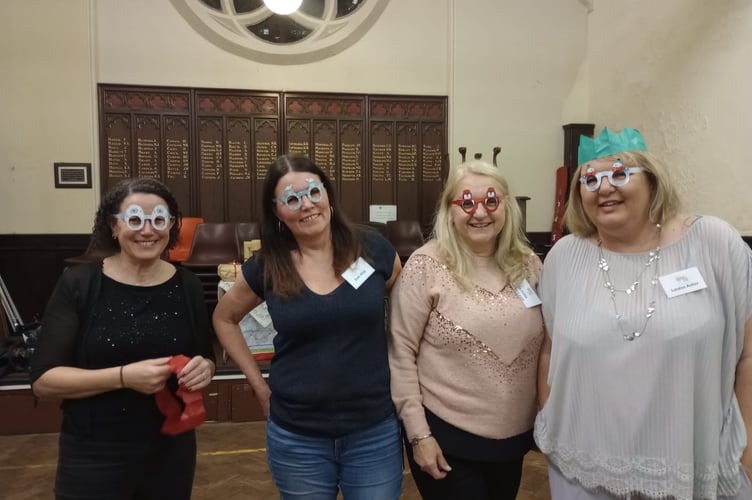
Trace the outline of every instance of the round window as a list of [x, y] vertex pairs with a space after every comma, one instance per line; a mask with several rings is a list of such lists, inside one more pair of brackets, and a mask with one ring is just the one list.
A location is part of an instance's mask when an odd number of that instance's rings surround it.
[[385, 8], [389, 0], [304, 0], [297, 11], [289, 15], [278, 15], [269, 10], [262, 0], [170, 0], [176, 9], [199, 33], [217, 46], [247, 58], [270, 64], [298, 64], [320, 60], [340, 52], [353, 44], [365, 34]]

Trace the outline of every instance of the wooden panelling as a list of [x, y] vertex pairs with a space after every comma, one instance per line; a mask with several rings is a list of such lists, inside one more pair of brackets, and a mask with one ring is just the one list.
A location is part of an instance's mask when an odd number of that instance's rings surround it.
[[[22, 388], [10, 390], [0, 390], [0, 435], [59, 432], [62, 420], [62, 411], [60, 407], [61, 400], [40, 400], [34, 397], [25, 377], [17, 375], [12, 378], [21, 383], [17, 386]], [[206, 421], [231, 422], [259, 421], [265, 420], [262, 410], [249, 384], [243, 379], [235, 380], [214, 380], [203, 391]]]
[[528, 232], [526, 235], [535, 253], [543, 260], [547, 254], [551, 247], [551, 232]]
[[73, 234], [63, 235], [13, 235], [0, 235], [0, 272], [19, 311], [25, 322], [30, 322], [36, 317], [41, 317], [47, 301], [59, 277], [66, 266], [64, 259], [83, 254], [88, 244], [89, 235], [77, 235]]
[[173, 190], [185, 215], [199, 216], [210, 222], [258, 221], [260, 208], [258, 203], [268, 166], [281, 154], [289, 152], [307, 154], [325, 171], [335, 185], [341, 209], [354, 222], [368, 221], [370, 205], [397, 205], [397, 219], [417, 219], [423, 224], [430, 224], [447, 170], [447, 98], [442, 96], [396, 96], [155, 87], [114, 85], [99, 85], [102, 190], [123, 178], [136, 176], [158, 178]]
[[255, 396], [255, 393], [247, 382], [243, 380], [230, 384], [231, 398], [231, 411], [230, 420], [234, 422], [253, 421], [264, 420], [264, 416], [260, 406]]
[[28, 388], [19, 390], [0, 391], [0, 431], [0, 435], [9, 435], [35, 433], [58, 432], [62, 421], [62, 413], [59, 400], [37, 400]]
[[366, 168], [364, 152], [367, 139], [364, 132], [367, 115], [366, 95], [346, 95], [303, 93], [284, 93], [285, 151], [303, 154], [310, 157], [326, 172], [336, 189], [341, 208], [354, 221], [368, 220], [367, 208], [368, 200], [365, 189], [364, 171]]
[[186, 89], [147, 87], [99, 86], [100, 117], [100, 148], [102, 163], [107, 163], [107, 169], [101, 169], [101, 185], [103, 193], [122, 179], [133, 177], [146, 177], [159, 178], [173, 190], [184, 213], [189, 214], [194, 209], [192, 205], [196, 179], [192, 177], [195, 153], [191, 150], [192, 132], [190, 110], [190, 92]]

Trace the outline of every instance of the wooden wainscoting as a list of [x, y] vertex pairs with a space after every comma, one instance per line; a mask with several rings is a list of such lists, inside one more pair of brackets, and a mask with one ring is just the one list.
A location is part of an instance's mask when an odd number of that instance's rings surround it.
[[14, 234], [1, 234], [0, 239], [0, 273], [21, 316], [25, 322], [31, 322], [35, 318], [41, 318], [46, 303], [59, 277], [66, 266], [65, 259], [83, 254], [88, 244], [90, 234], [36, 234], [32, 235]]
[[[59, 400], [40, 400], [35, 398], [25, 378], [21, 384], [0, 386], [0, 436], [7, 435], [59, 432], [62, 420], [62, 413]], [[245, 422], [266, 420], [253, 391], [242, 375], [229, 376], [221, 376], [211, 382], [203, 391], [207, 422]]]

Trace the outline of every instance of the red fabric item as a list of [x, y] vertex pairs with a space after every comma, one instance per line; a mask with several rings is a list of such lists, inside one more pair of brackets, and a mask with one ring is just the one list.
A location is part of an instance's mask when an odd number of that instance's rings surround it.
[[568, 185], [568, 170], [566, 166], [561, 166], [556, 171], [556, 177], [555, 204], [553, 221], [552, 225], [551, 240], [552, 244], [559, 240], [564, 234], [564, 215], [567, 202], [566, 198]]
[[[203, 395], [201, 391], [192, 391], [180, 386], [175, 395], [166, 387], [154, 395], [159, 409], [166, 417], [161, 430], [163, 434], [176, 435], [193, 429], [204, 423], [206, 414], [203, 402]], [[178, 355], [170, 358], [168, 363], [173, 373], [178, 374], [191, 359], [183, 355]]]

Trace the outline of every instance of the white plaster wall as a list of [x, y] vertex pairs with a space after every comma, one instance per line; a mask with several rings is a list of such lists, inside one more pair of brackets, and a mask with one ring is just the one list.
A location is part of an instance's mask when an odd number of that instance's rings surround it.
[[54, 162], [85, 162], [95, 164], [94, 138], [94, 107], [96, 100], [93, 82], [90, 37], [89, 0], [67, 0], [63, 2], [44, 0], [5, 0], [0, 3], [0, 106], [2, 113], [0, 127], [0, 233], [77, 233], [90, 231], [95, 207], [93, 194], [97, 189], [96, 185], [91, 189], [54, 189], [53, 166]]
[[393, 93], [445, 95], [448, 87], [447, 54], [449, 0], [391, 0], [374, 26], [353, 46], [329, 58], [309, 64], [295, 65], [275, 65], [259, 63], [222, 50], [199, 35], [178, 13], [168, 0], [96, 0], [98, 78], [100, 82], [116, 83], [272, 90]]
[[678, 173], [690, 210], [722, 217], [738, 228], [742, 234], [752, 235], [752, 149], [749, 145], [752, 137], [752, 93], [749, 82], [752, 75], [752, 2], [745, 0], [708, 1], [704, 0], [632, 0], [627, 4], [610, 0], [596, 0], [594, 11], [589, 15], [590, 118], [600, 129], [604, 126], [615, 129], [630, 125], [643, 131], [649, 149], [664, 158]]
[[[0, 210], [13, 216], [0, 219], [0, 233], [89, 233], [98, 200], [99, 171], [96, 114], [96, 83], [109, 83], [282, 90], [448, 95], [449, 0], [391, 1], [371, 30], [354, 46], [326, 60], [295, 66], [277, 66], [257, 63], [222, 50], [200, 36], [180, 16], [168, 0], [30, 0], [2, 0], [0, 6], [0, 62], [4, 76], [0, 77], [0, 90], [4, 115], [0, 129]], [[54, 190], [53, 161], [92, 162], [95, 185], [91, 190]]]
[[[88, 233], [98, 198], [98, 163], [95, 83], [111, 83], [286, 90], [448, 95], [451, 163], [457, 164], [459, 144], [490, 158], [493, 145], [502, 146], [501, 162], [516, 194], [532, 196], [528, 208], [528, 230], [549, 231], [553, 205], [553, 172], [562, 160], [562, 124], [582, 120], [590, 95], [584, 75], [587, 36], [586, 11], [578, 0], [538, 0], [525, 2], [509, 0], [391, 0], [375, 26], [356, 45], [326, 60], [291, 67], [262, 64], [223, 51], [193, 31], [167, 0], [5, 0], [0, 3], [0, 38], [3, 69], [8, 68], [7, 77], [0, 77], [0, 88], [8, 113], [0, 126], [0, 175], [11, 183], [0, 183], [0, 208], [14, 217], [0, 220], [0, 233]], [[54, 161], [92, 161], [96, 186], [90, 190], [53, 190], [52, 165]]]
[[[57, 233], [88, 232], [97, 200], [98, 165], [95, 82], [270, 89], [450, 95], [450, 157], [456, 165], [460, 144], [489, 158], [494, 144], [502, 147], [501, 161], [516, 194], [532, 196], [528, 209], [528, 230], [548, 231], [553, 203], [553, 170], [562, 162], [562, 123], [589, 121], [614, 128], [633, 126], [643, 130], [650, 149], [666, 158], [679, 172], [692, 210], [722, 216], [746, 234], [752, 234], [752, 199], [748, 194], [752, 179], [748, 118], [752, 113], [749, 84], [752, 43], [752, 1], [664, 0], [594, 1], [590, 15], [578, 0], [472, 0], [392, 0], [374, 27], [353, 47], [325, 61], [296, 66], [261, 65], [221, 50], [195, 33], [166, 0], [3, 0], [0, 4], [0, 110], [0, 212], [0, 233]], [[54, 190], [52, 166], [55, 161], [93, 163], [94, 187], [89, 190]]]
[[521, 1], [464, 1], [456, 0], [455, 4], [451, 101], [451, 125], [453, 141], [450, 157], [453, 165], [460, 162], [458, 146], [467, 146], [469, 160], [475, 152], [483, 153], [483, 159], [491, 160], [493, 146], [500, 146], [499, 166], [504, 169], [513, 194], [531, 197], [527, 207], [527, 231], [550, 231], [554, 205], [555, 171], [563, 162], [563, 124], [581, 121], [586, 114], [586, 93], [577, 84], [585, 56], [587, 39], [586, 10], [578, 1], [547, 0]]

